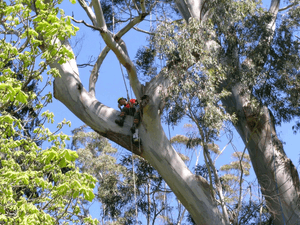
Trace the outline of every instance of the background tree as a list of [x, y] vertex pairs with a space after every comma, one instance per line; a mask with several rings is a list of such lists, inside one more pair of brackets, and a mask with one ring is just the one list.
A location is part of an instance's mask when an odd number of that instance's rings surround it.
[[[176, 206], [171, 205], [166, 199], [174, 199], [172, 192], [164, 183], [161, 177], [153, 167], [142, 158], [128, 154], [123, 155], [117, 152], [117, 149], [112, 147], [106, 139], [93, 131], [89, 131], [85, 125], [81, 127], [73, 130], [72, 149], [77, 151], [78, 157], [77, 161], [79, 167], [82, 172], [86, 172], [96, 177], [98, 181], [96, 185], [97, 189], [94, 201], [98, 201], [101, 205], [101, 216], [100, 220], [104, 224], [134, 224], [142, 218], [146, 218], [146, 224], [155, 224], [160, 220], [167, 224], [177, 223], [178, 224], [185, 220], [183, 211], [185, 211], [180, 203]], [[82, 201], [82, 207], [87, 216], [89, 215], [88, 210], [90, 202]]]
[[[158, 172], [189, 212], [197, 224], [226, 224], [229, 220], [223, 202], [221, 213], [205, 180], [193, 174], [172, 147], [161, 126], [161, 114], [164, 109], [175, 112], [174, 122], [179, 120], [194, 107], [198, 107], [195, 121], [199, 121], [201, 113], [207, 118], [198, 132], [208, 130], [201, 138], [205, 148], [209, 142], [210, 132], [217, 134], [223, 120], [231, 120], [247, 147], [252, 164], [275, 224], [296, 224], [300, 215], [298, 203], [299, 177], [295, 167], [287, 157], [277, 136], [275, 128], [276, 123], [299, 117], [299, 96], [293, 93], [298, 90], [299, 82], [297, 76], [299, 68], [299, 42], [294, 35], [299, 24], [299, 4], [298, 0], [288, 1], [288, 7], [279, 9], [280, 0], [272, 0], [269, 11], [264, 10], [257, 1], [189, 1], [161, 2], [142, 1], [138, 2], [117, 2], [110, 13], [114, 22], [114, 15], [122, 16], [122, 22], [129, 21], [124, 25], [113, 23], [112, 28], [119, 26], [119, 31], [114, 33], [109, 30], [101, 3], [96, 0], [90, 2], [78, 1], [92, 22], [73, 20], [85, 24], [94, 30], [98, 31], [107, 46], [100, 52], [90, 76], [89, 91], [86, 90], [80, 80], [77, 64], [71, 53], [71, 48], [67, 40], [77, 30], [71, 24], [70, 18], [57, 8], [56, 2], [10, 3], [20, 14], [26, 11], [25, 19], [31, 27], [27, 26], [20, 38], [30, 41], [37, 52], [40, 47], [43, 56], [54, 70], [61, 75], [54, 80], [54, 96], [64, 104], [77, 116], [95, 131], [147, 160]], [[140, 131], [142, 142], [142, 148], [131, 148], [130, 126], [133, 118], [127, 117], [124, 127], [117, 126], [114, 122], [118, 115], [117, 111], [98, 102], [95, 96], [95, 87], [100, 67], [109, 50], [113, 51], [121, 64], [126, 68], [132, 89], [137, 99], [147, 94], [148, 98], [142, 103], [143, 115]], [[163, 18], [160, 24], [156, 24], [152, 32], [148, 33], [158, 57], [167, 63], [160, 71], [152, 72], [148, 83], [142, 84], [137, 75], [137, 70], [127, 51], [125, 42], [121, 39], [123, 35], [147, 17], [155, 6], [162, 10], [157, 13]], [[1, 21], [16, 23], [10, 9], [6, 10]], [[190, 96], [199, 102], [190, 102]], [[184, 20], [179, 20], [178, 10]], [[35, 17], [29, 17], [30, 13]]]
[[[258, 196], [253, 194], [251, 190], [257, 189], [257, 188], [253, 181], [245, 181], [245, 177], [250, 175], [250, 156], [244, 152], [240, 152], [235, 149], [235, 152], [231, 155], [234, 160], [227, 164], [223, 165], [218, 169], [215, 164], [217, 160], [224, 151], [226, 146], [220, 151], [218, 144], [207, 144], [208, 154], [205, 153], [201, 141], [201, 136], [200, 136], [197, 128], [191, 124], [185, 124], [184, 127], [187, 128], [187, 136], [179, 135], [172, 137], [171, 141], [177, 151], [180, 149], [177, 145], [183, 145], [188, 151], [196, 153], [197, 157], [194, 169], [194, 173], [204, 178], [209, 181], [211, 190], [211, 191], [220, 205], [220, 193], [222, 193], [224, 204], [228, 213], [228, 218], [232, 224], [247, 224], [251, 223], [255, 224], [259, 221], [262, 223], [270, 221], [270, 215], [265, 206], [265, 201], [261, 200]], [[210, 158], [210, 160], [206, 159], [204, 165], [198, 164], [199, 160], [199, 156], [202, 151], [203, 153], [203, 158]], [[220, 188], [216, 185], [220, 185], [222, 192], [220, 192]]]

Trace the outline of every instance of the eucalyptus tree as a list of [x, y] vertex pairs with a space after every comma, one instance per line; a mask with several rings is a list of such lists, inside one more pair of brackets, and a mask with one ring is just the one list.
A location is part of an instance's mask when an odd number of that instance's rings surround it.
[[[81, 83], [77, 64], [67, 39], [77, 30], [71, 24], [71, 18], [56, 6], [56, 1], [21, 1], [9, 3], [21, 14], [25, 8], [27, 13], [24, 18], [28, 23], [21, 38], [27, 41], [26, 47], [32, 46], [46, 58], [54, 73], [61, 75], [54, 80], [54, 96], [95, 131], [147, 160], [159, 173], [191, 215], [197, 224], [229, 224], [229, 219], [223, 209], [219, 209], [206, 180], [192, 173], [172, 147], [162, 128], [161, 121], [162, 113], [168, 106], [175, 123], [189, 111], [189, 107], [198, 107], [204, 111], [205, 123], [214, 135], [208, 138], [216, 138], [224, 120], [232, 121], [248, 149], [252, 164], [266, 200], [267, 204], [276, 224], [296, 224], [299, 220], [299, 178], [296, 168], [283, 150], [283, 146], [276, 133], [275, 125], [299, 116], [299, 77], [299, 39], [295, 33], [299, 23], [299, 0], [290, 0], [285, 8], [280, 8], [280, 0], [272, 0], [269, 10], [264, 10], [255, 0], [235, 1], [221, 0], [209, 1], [193, 0], [159, 1], [101, 1], [94, 0], [90, 2], [79, 0], [80, 5], [91, 21], [78, 21], [99, 32], [106, 45], [99, 55], [91, 73], [88, 91]], [[142, 147], [131, 147], [130, 125], [133, 118], [127, 117], [124, 126], [120, 127], [114, 122], [118, 115], [117, 111], [104, 105], [96, 99], [95, 92], [99, 69], [105, 57], [111, 49], [121, 64], [126, 68], [132, 89], [137, 99], [148, 96], [142, 103], [143, 116], [139, 129], [142, 142]], [[162, 6], [166, 7], [156, 11], [167, 18], [151, 32], [143, 31], [151, 36], [150, 46], [154, 46], [149, 52], [167, 60], [166, 66], [159, 71], [151, 70], [149, 82], [142, 84], [138, 76], [136, 66], [128, 54], [126, 44], [122, 39], [123, 35], [132, 29], [141, 30], [135, 26], [149, 16], [151, 9]], [[11, 11], [7, 10], [1, 14], [1, 23], [17, 22]], [[115, 34], [109, 30], [118, 21], [126, 25], [118, 24], [120, 30]], [[190, 95], [201, 101], [195, 105], [189, 102]], [[128, 18], [116, 20], [118, 14]], [[51, 56], [55, 56], [56, 61], [48, 60]], [[114, 11], [108, 6], [114, 2]], [[196, 114], [196, 120], [202, 119]]]
[[173, 206], [169, 205], [165, 198], [173, 199], [174, 196], [169, 188], [166, 188], [162, 178], [152, 166], [144, 159], [135, 155], [128, 154], [124, 155], [117, 152], [117, 149], [112, 147], [108, 140], [97, 133], [89, 130], [86, 126], [82, 126], [72, 131], [72, 149], [77, 151], [78, 156], [77, 163], [80, 171], [88, 173], [96, 177], [98, 181], [96, 185], [97, 190], [95, 194], [96, 197], [93, 203], [86, 201], [81, 202], [82, 211], [89, 215], [88, 209], [90, 204], [95, 204], [95, 201], [100, 202], [99, 219], [103, 224], [109, 223], [126, 224], [135, 224], [143, 215], [146, 219], [147, 225], [154, 224], [159, 220], [168, 221], [176, 221], [175, 224], [180, 224], [184, 219], [184, 210], [181, 204], [177, 205], [178, 210], [173, 210]]

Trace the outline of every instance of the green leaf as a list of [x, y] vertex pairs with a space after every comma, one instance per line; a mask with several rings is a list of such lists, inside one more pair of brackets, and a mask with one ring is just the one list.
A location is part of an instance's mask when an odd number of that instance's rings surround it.
[[42, 9], [44, 9], [46, 6], [43, 2], [42, 0], [36, 0], [35, 4], [37, 8]]
[[[0, 213], [0, 221], [7, 222], [7, 217], [5, 215], [1, 215]], [[6, 212], [3, 210], [4, 211], [3, 214]]]
[[77, 198], [78, 197], [80, 193], [79, 190], [75, 190], [72, 197], [75, 198]]
[[27, 100], [28, 96], [24, 93], [25, 92], [19, 91], [16, 97], [16, 101], [17, 99], [18, 101], [23, 103], [24, 104], [28, 103], [27, 102]]
[[78, 158], [78, 154], [74, 151], [66, 149], [64, 151], [64, 155], [67, 160], [70, 161], [74, 161]]
[[84, 189], [83, 190], [85, 200], [87, 200], [91, 202], [93, 200], [95, 196], [92, 190], [88, 189], [90, 190]]
[[44, 159], [44, 161], [47, 165], [51, 160], [55, 160], [57, 158], [58, 154], [57, 152], [52, 149], [50, 150], [46, 151], [43, 153]]
[[70, 188], [68, 184], [69, 183], [63, 183], [63, 184], [57, 187], [57, 190], [60, 195], [65, 195]]

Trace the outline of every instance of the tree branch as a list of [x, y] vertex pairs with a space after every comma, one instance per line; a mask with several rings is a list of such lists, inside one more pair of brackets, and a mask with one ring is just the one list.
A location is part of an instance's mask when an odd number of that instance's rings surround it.
[[137, 27], [133, 27], [133, 29], [135, 29], [137, 31], [150, 35], [155, 35], [155, 33], [149, 32], [141, 29]]
[[[83, 21], [79, 21], [90, 27], [99, 31], [108, 48], [113, 50], [119, 61], [127, 70], [129, 77], [131, 86], [135, 94], [136, 98], [140, 99], [142, 95], [142, 86], [138, 80], [135, 67], [133, 63], [130, 59], [124, 41], [121, 40], [121, 36], [128, 32], [132, 27], [144, 19], [148, 15], [147, 13], [143, 13], [136, 17], [128, 24], [124, 28], [119, 31], [117, 35], [114, 36], [107, 28], [104, 17], [102, 9], [99, 0], [92, 0], [92, 4], [94, 8], [95, 14], [96, 16], [97, 26], [92, 26], [87, 24]], [[95, 95], [95, 83], [98, 77], [98, 72], [103, 61], [109, 50], [106, 47], [100, 54], [91, 74], [90, 79], [89, 89], [92, 95]], [[82, 7], [87, 11], [88, 15], [93, 15], [88, 9], [90, 8], [84, 3], [82, 3]], [[89, 17], [92, 18], [92, 16]]]
[[97, 30], [101, 32], [103, 31], [103, 29], [96, 26], [91, 25], [87, 23], [83, 20], [77, 20], [73, 18], [71, 19], [76, 23], [82, 23], [86, 26], [93, 29]]
[[[94, 66], [90, 76], [89, 83], [89, 91], [91, 95], [95, 96], [95, 85], [98, 79], [99, 70], [105, 58], [110, 50], [111, 49], [107, 46], [105, 46], [105, 47], [100, 54]], [[148, 14], [140, 14], [140, 15], [136, 17], [131, 21], [115, 35], [114, 39], [118, 42], [118, 41], [122, 39], [120, 38], [124, 35], [132, 28], [137, 24], [143, 20]]]
[[176, 4], [182, 16], [186, 21], [188, 23], [189, 18], [194, 18], [204, 20], [208, 18], [209, 11], [207, 7], [206, 7], [208, 0], [175, 0]]
[[247, 145], [246, 145], [242, 153], [241, 157], [239, 156], [238, 155], [239, 161], [239, 162], [241, 170], [240, 178], [239, 183], [239, 192], [238, 203], [237, 207], [236, 214], [237, 215], [235, 219], [236, 224], [238, 224], [239, 213], [240, 213], [242, 205], [242, 194], [243, 188], [242, 190], [243, 177], [244, 173], [242, 161], [244, 157], [245, 152], [247, 148]]
[[100, 28], [106, 31], [107, 29], [106, 23], [104, 17], [100, 2], [98, 1], [100, 0], [92, 0], [92, 4], [94, 9], [95, 14], [97, 23]]
[[277, 16], [279, 10], [280, 0], [272, 0], [271, 5], [269, 9], [269, 11], [273, 16], [272, 20], [270, 22], [267, 26], [268, 29], [272, 30], [273, 33], [275, 31], [275, 27], [276, 23], [275, 23]]
[[145, 0], [141, 0], [140, 2], [142, 11], [142, 13], [146, 13]]
[[105, 48], [101, 51], [100, 55], [99, 55], [97, 60], [93, 67], [93, 69], [90, 75], [89, 84], [89, 93], [93, 96], [95, 96], [95, 85], [98, 79], [99, 71], [100, 68], [103, 62], [103, 61], [107, 55], [110, 50], [111, 49], [107, 46], [105, 46]]
[[[114, 41], [112, 38], [113, 35], [107, 30], [107, 28], [101, 6], [100, 2], [97, 0], [93, 0], [92, 2], [96, 15], [92, 11], [90, 7], [86, 5], [85, 1], [79, 0], [82, 7], [86, 12], [92, 21], [94, 26], [88, 24], [84, 21], [76, 21], [74, 18], [73, 21], [79, 23], [83, 23], [87, 26], [94, 29], [99, 31], [103, 38], [105, 42], [109, 41], [109, 43], [114, 45], [114, 49], [125, 58], [127, 57], [126, 64], [133, 65], [128, 56], [128, 53], [125, 44], [121, 39], [121, 37], [137, 24], [144, 20], [148, 13], [143, 13], [133, 19], [123, 28], [114, 36]], [[107, 55], [111, 48], [107, 45], [102, 51], [99, 56], [94, 66], [90, 76], [89, 83], [89, 91], [91, 95], [95, 96], [95, 84], [98, 79], [99, 70], [101, 66], [103, 61]], [[138, 76], [130, 76], [133, 78], [131, 83], [136, 84], [137, 88], [141, 90], [141, 88], [137, 86], [142, 86], [136, 82]], [[123, 51], [124, 51], [125, 55], [121, 53], [118, 49], [117, 43], [121, 42], [119, 45]], [[140, 93], [135, 95], [143, 95]], [[120, 62], [125, 66], [124, 63]], [[133, 89], [137, 89], [136, 88], [132, 87]], [[115, 52], [117, 56], [119, 55]]]
[[296, 5], [296, 3], [293, 3], [285, 7], [278, 10], [279, 12], [284, 11]]
[[94, 26], [98, 26], [97, 22], [96, 17], [90, 6], [88, 6], [84, 0], [79, 0], [79, 2], [81, 6], [85, 11], [88, 16], [92, 22]]

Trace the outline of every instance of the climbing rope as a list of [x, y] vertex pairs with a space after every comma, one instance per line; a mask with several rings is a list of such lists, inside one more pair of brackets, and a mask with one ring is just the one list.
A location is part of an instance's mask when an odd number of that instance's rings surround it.
[[124, 84], [126, 91], [127, 95], [127, 99], [130, 100], [129, 94], [126, 82], [124, 73], [122, 67], [121, 63], [119, 63], [120, 65], [122, 75], [124, 83]]
[[[132, 140], [130, 140], [131, 144], [131, 148], [132, 156], [131, 154], [132, 162], [132, 166], [133, 180], [134, 192], [135, 210], [136, 224], [138, 224], [138, 216], [137, 199], [137, 195], [135, 177], [134, 160], [134, 155], [133, 151]], [[121, 63], [119, 62], [122, 75], [124, 84], [126, 91], [127, 95], [127, 99], [130, 101], [129, 91], [128, 90], [126, 82], [125, 77]], [[113, 34], [114, 32], [114, 24], [115, 22], [114, 17], [113, 4], [113, 0], [112, 0], [112, 4], [113, 18]], [[141, 152], [140, 149], [140, 139], [139, 142], [139, 152]], [[131, 139], [133, 138], [131, 134]], [[131, 93], [132, 95], [132, 91], [131, 89]]]
[[132, 157], [131, 155], [132, 161], [132, 166], [133, 180], [134, 192], [135, 208], [136, 224], [138, 224], [138, 215], [137, 202], [136, 187], [135, 176], [134, 161], [134, 156], [132, 142], [131, 140], [131, 147]]
[[[136, 224], [138, 224], [138, 214], [137, 203], [136, 186], [135, 177], [134, 160], [134, 155], [133, 151], [132, 140], [130, 140], [131, 146], [131, 150], [132, 154], [131, 159], [132, 157], [132, 168], [133, 178], [134, 192], [135, 208]], [[130, 100], [130, 98], [126, 82], [124, 73], [122, 67], [121, 63], [120, 62], [120, 67], [124, 83], [124, 84], [126, 91], [127, 95], [127, 99]], [[140, 151], [140, 144], [139, 146], [139, 153]], [[131, 139], [133, 138], [131, 134]]]

